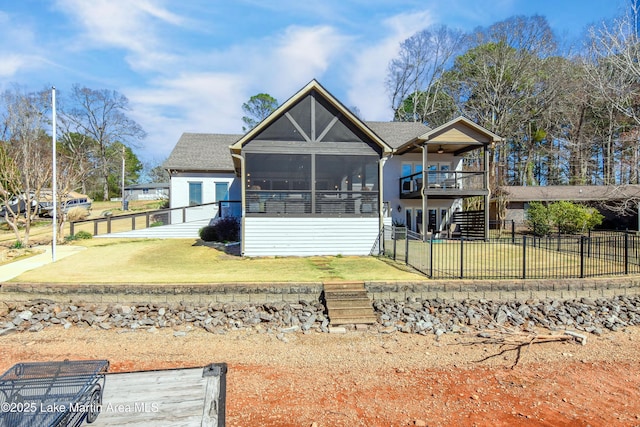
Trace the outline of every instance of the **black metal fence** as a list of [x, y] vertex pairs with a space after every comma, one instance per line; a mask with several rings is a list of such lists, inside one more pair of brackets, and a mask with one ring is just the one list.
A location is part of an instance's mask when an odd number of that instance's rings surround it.
[[542, 237], [531, 236], [508, 233], [502, 238], [483, 240], [468, 240], [463, 237], [458, 239], [441, 239], [431, 238], [424, 241], [423, 236], [401, 227], [385, 228], [385, 255], [397, 261], [405, 263], [431, 278], [490, 279], [550, 279], [579, 278], [640, 273], [640, 236], [633, 232], [594, 231], [584, 235], [553, 235]]

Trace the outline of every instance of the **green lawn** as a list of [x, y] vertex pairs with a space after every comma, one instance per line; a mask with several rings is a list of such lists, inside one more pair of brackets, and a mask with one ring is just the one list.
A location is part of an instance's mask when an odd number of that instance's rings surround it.
[[76, 243], [89, 248], [80, 253], [23, 274], [12, 281], [21, 282], [88, 283], [232, 283], [255, 282], [313, 282], [339, 280], [352, 281], [408, 281], [425, 280], [423, 276], [400, 269], [385, 261], [372, 257], [339, 256], [333, 257], [287, 257], [243, 258], [231, 256], [210, 247], [194, 245], [194, 240], [187, 239], [149, 240], [93, 239]]

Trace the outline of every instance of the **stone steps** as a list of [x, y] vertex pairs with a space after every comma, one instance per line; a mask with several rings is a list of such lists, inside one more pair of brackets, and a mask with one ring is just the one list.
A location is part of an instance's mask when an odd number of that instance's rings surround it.
[[365, 288], [363, 282], [328, 282], [323, 284], [325, 301], [331, 325], [358, 324], [372, 324], [377, 322], [372, 305]]

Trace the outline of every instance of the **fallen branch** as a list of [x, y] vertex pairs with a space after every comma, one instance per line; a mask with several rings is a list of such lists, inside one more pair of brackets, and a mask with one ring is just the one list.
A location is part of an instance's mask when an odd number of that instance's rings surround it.
[[516, 351], [516, 358], [510, 369], [514, 369], [520, 361], [522, 356], [522, 349], [531, 347], [534, 344], [541, 344], [553, 342], [576, 341], [586, 346], [587, 336], [570, 331], [565, 331], [563, 335], [553, 335], [555, 334], [540, 335], [533, 333], [525, 333], [504, 328], [504, 330], [492, 335], [484, 331], [476, 336], [486, 339], [480, 343], [485, 344], [489, 344], [500, 345], [501, 350], [499, 353], [490, 355], [476, 362], [483, 362], [492, 358], [500, 356], [511, 351]]

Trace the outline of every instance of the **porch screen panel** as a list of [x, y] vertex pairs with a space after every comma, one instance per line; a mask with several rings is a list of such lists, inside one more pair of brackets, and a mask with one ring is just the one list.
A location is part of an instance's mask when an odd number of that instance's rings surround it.
[[327, 155], [315, 155], [316, 161], [316, 172], [315, 176], [316, 194], [316, 213], [331, 215], [353, 214], [360, 215], [376, 215], [378, 211], [378, 156]]
[[311, 166], [311, 155], [306, 154], [247, 153], [245, 158], [246, 174], [246, 201], [247, 213], [256, 214], [297, 216], [311, 213], [311, 191], [312, 187]]

